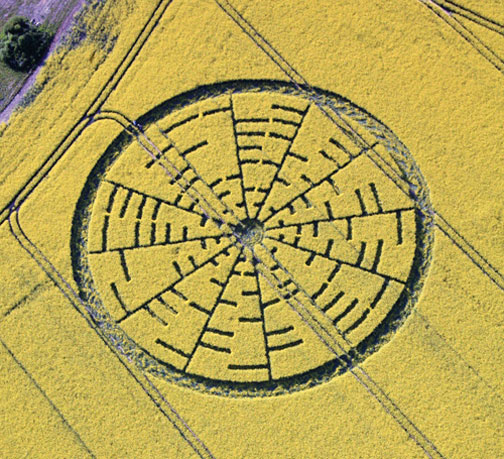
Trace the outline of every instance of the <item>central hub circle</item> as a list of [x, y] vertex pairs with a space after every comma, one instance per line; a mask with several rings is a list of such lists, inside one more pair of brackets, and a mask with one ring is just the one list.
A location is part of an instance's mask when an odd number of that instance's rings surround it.
[[245, 244], [249, 246], [252, 246], [262, 241], [264, 236], [264, 227], [262, 223], [256, 219], [246, 218], [241, 221], [236, 225], [233, 226], [233, 230], [239, 239]]

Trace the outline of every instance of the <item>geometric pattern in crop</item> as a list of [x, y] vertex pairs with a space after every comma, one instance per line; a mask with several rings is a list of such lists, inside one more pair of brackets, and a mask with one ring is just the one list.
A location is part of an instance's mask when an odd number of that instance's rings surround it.
[[[390, 338], [412, 307], [426, 271], [432, 235], [420, 209], [428, 205], [425, 185], [408, 152], [390, 131], [370, 115], [339, 96], [321, 90], [309, 95], [284, 82], [233, 82], [201, 88], [168, 101], [144, 117], [144, 133], [136, 138], [126, 132], [109, 148], [91, 174], [83, 191], [74, 226], [74, 266], [81, 293], [108, 339], [151, 371], [183, 384], [219, 393], [268, 394], [306, 387], [326, 379], [360, 361]], [[291, 306], [299, 298], [327, 316], [349, 346], [344, 356], [333, 353]], [[402, 192], [371, 159], [375, 151], [415, 188], [415, 195]], [[326, 110], [337, 111], [343, 129], [328, 118]]]

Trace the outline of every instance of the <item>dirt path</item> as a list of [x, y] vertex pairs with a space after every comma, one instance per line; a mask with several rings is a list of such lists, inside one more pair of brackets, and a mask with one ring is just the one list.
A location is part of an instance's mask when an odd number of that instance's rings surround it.
[[3, 19], [14, 14], [24, 15], [41, 23], [45, 21], [53, 23], [61, 22], [58, 29], [47, 53], [37, 68], [32, 72], [23, 85], [10, 102], [0, 114], [0, 122], [7, 122], [11, 114], [21, 101], [26, 93], [34, 84], [39, 73], [46, 60], [56, 49], [73, 23], [73, 19], [76, 14], [86, 2], [86, 0], [71, 0], [67, 1], [55, 0], [41, 0], [37, 2], [26, 0], [20, 5], [19, 0], [2, 0], [2, 5], [0, 8], [0, 18]]

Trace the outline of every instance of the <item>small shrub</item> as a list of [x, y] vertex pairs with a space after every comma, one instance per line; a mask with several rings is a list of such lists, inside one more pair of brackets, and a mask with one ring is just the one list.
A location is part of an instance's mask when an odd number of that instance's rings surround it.
[[25, 17], [16, 16], [11, 18], [5, 25], [0, 36], [0, 58], [9, 66], [14, 70], [27, 71], [35, 67], [47, 50], [52, 39], [52, 34], [44, 27], [40, 27], [33, 24]]

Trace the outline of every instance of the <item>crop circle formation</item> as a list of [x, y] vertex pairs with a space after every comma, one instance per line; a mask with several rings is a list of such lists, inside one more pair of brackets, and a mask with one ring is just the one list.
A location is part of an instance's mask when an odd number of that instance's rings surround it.
[[[168, 100], [138, 120], [141, 130], [127, 129], [108, 147], [89, 176], [74, 217], [72, 251], [75, 278], [88, 309], [108, 340], [147, 371], [183, 385], [217, 394], [268, 395], [302, 389], [329, 379], [366, 358], [391, 338], [414, 305], [426, 273], [432, 240], [427, 210], [429, 206], [426, 184], [407, 150], [388, 128], [360, 108], [335, 93], [273, 81], [236, 81], [201, 87]], [[329, 348], [295, 310], [300, 308], [315, 310], [331, 323], [350, 348], [340, 354]], [[406, 192], [395, 184], [391, 175], [407, 185]]]

